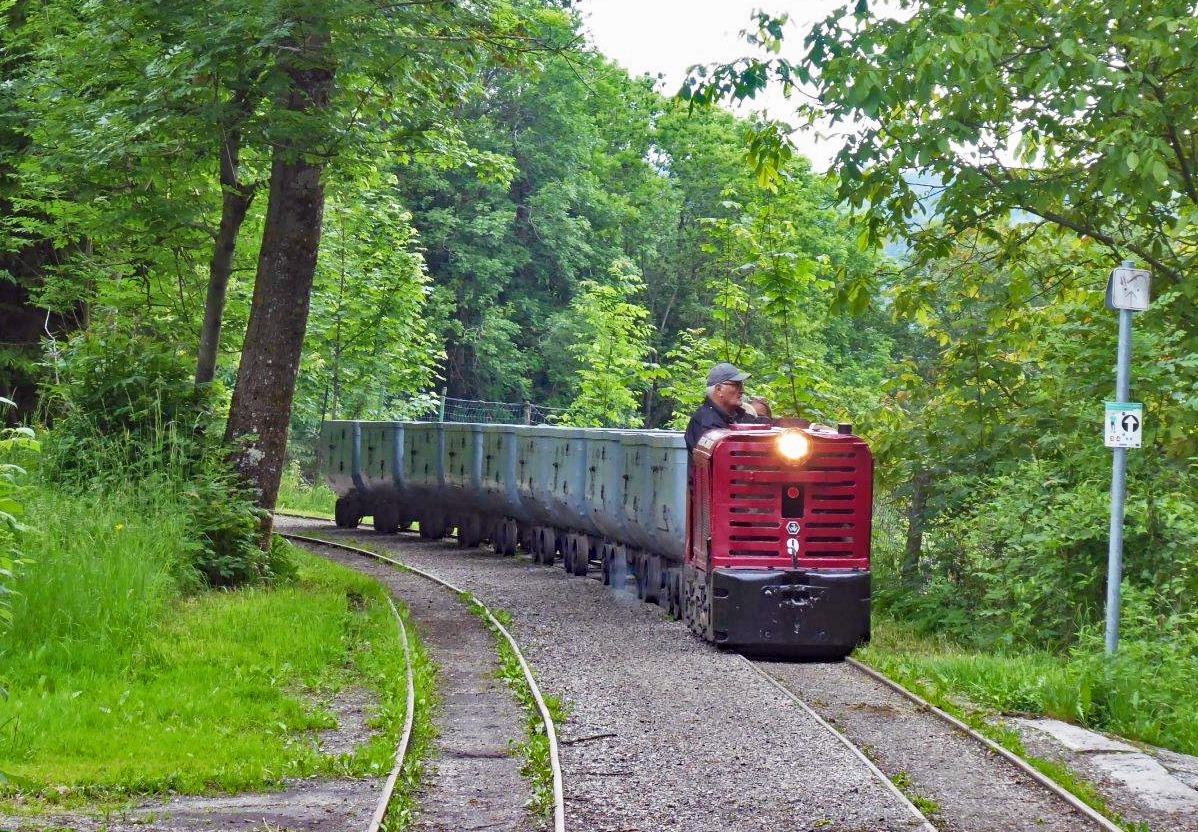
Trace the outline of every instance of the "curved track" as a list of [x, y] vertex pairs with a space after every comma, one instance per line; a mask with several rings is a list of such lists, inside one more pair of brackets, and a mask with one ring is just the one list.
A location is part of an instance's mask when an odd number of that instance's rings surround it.
[[379, 797], [368, 828], [368, 832], [378, 832], [381, 827], [399, 775], [402, 770], [409, 745], [414, 721], [415, 705], [414, 679], [411, 654], [406, 627], [400, 614], [393, 601], [388, 597], [388, 602], [397, 622], [400, 638], [404, 650], [407, 693], [405, 705], [405, 721], [397, 748], [394, 765], [386, 781]]
[[[359, 547], [308, 536], [283, 532], [281, 536], [311, 545], [335, 548], [397, 567], [446, 589], [463, 599], [478, 606], [490, 624], [508, 643], [519, 663], [531, 696], [538, 709], [549, 745], [550, 766], [552, 771], [554, 803], [554, 832], [564, 832], [565, 824], [563, 784], [556, 728], [532, 671], [515, 639], [487, 606], [471, 593], [427, 571], [389, 556]], [[402, 754], [407, 742], [408, 730], [405, 735], [386, 791], [380, 798], [369, 832], [377, 832], [393, 789], [395, 779], [402, 767]], [[409, 675], [409, 696], [412, 689]]]
[[901, 781], [910, 794], [917, 795], [933, 817], [936, 828], [948, 832], [988, 832], [995, 829], [1034, 832], [1080, 832], [1087, 829], [1120, 832], [1120, 827], [1035, 770], [1026, 762], [877, 671], [851, 658], [842, 663], [811, 665], [753, 662], [781, 687], [802, 696], [816, 713], [839, 728], [851, 743], [866, 750], [876, 765], [892, 779]]
[[[741, 661], [828, 730], [872, 771], [874, 776], [919, 818], [923, 828], [959, 832], [1026, 829], [1041, 832], [1088, 830], [1118, 831], [1120, 827], [1032, 768], [1029, 764], [877, 671], [851, 659], [839, 664], [792, 664]], [[929, 812], [935, 825], [929, 823], [907, 798], [909, 794]]]

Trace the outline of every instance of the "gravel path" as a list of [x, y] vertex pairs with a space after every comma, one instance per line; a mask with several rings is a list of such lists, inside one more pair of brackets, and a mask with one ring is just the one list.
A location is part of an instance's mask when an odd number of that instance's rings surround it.
[[879, 832], [921, 829], [922, 822], [827, 731], [735, 656], [724, 654], [694, 639], [680, 623], [666, 620], [659, 609], [627, 595], [617, 595], [596, 581], [568, 578], [560, 568], [534, 566], [524, 559], [503, 559], [483, 550], [463, 550], [448, 542], [423, 542], [409, 536], [387, 537], [288, 521], [288, 530], [319, 532], [336, 539], [389, 547], [404, 561], [428, 570], [476, 594], [484, 603], [512, 614], [512, 628], [546, 693], [565, 701], [570, 715], [561, 732], [567, 829], [593, 832], [747, 830], [838, 830], [842, 832]]
[[757, 663], [793, 691], [867, 753], [889, 777], [909, 780], [909, 791], [938, 805], [930, 820], [943, 832], [1082, 832], [1100, 827], [998, 756], [892, 690], [845, 663], [828, 664]]

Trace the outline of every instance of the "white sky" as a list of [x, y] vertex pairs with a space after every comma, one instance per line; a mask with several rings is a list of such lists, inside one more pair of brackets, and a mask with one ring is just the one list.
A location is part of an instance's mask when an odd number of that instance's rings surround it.
[[[758, 9], [772, 13], [787, 12], [790, 17], [782, 53], [798, 60], [807, 30], [837, 8], [851, 4], [852, 0], [576, 0], [588, 38], [599, 51], [634, 75], [661, 76], [658, 89], [668, 96], [677, 92], [689, 66], [731, 61], [750, 54], [750, 48], [738, 32], [750, 28], [752, 12]], [[840, 141], [820, 134], [815, 128], [805, 128], [793, 137], [799, 149], [818, 170], [825, 170], [840, 145]], [[788, 102], [777, 89], [751, 102], [751, 109], [762, 110], [779, 120], [795, 123], [793, 100]], [[887, 9], [894, 3], [875, 0], [869, 6]]]
[[[809, 26], [852, 0], [676, 0], [578, 0], [577, 5], [589, 38], [599, 51], [635, 75], [662, 76], [658, 90], [669, 95], [676, 93], [690, 65], [729, 61], [750, 54], [750, 46], [738, 34], [751, 26], [751, 14], [756, 8], [772, 13], [789, 12], [790, 24], [786, 31], [784, 54], [796, 59]], [[811, 159], [816, 169], [825, 170], [840, 143], [821, 137], [813, 130], [806, 130], [794, 136], [800, 151]], [[752, 102], [754, 110], [765, 110], [771, 116], [794, 123], [794, 104], [775, 91]]]

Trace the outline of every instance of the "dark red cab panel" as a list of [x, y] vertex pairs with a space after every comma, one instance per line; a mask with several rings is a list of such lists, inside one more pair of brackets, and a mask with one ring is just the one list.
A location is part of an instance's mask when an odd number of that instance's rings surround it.
[[[703, 571], [726, 568], [869, 570], [872, 515], [873, 459], [868, 447], [859, 437], [819, 427], [787, 428], [753, 425], [740, 425], [705, 435], [694, 452], [692, 494], [686, 562]], [[780, 449], [781, 441], [806, 441], [806, 453], [789, 459]]]

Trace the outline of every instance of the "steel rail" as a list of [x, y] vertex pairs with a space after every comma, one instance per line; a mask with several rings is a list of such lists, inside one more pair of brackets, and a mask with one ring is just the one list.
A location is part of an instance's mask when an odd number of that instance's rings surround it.
[[905, 805], [909, 812], [921, 821], [923, 832], [937, 832], [936, 828], [903, 792], [865, 754], [842, 733], [824, 719], [791, 690], [747, 657], [739, 655], [740, 659], [758, 675], [796, 704], [832, 735], [866, 766], [877, 779]]
[[[565, 832], [563, 780], [555, 725], [530, 667], [514, 638], [487, 606], [474, 595], [437, 576], [418, 568], [377, 552], [328, 540], [289, 533], [280, 533], [282, 537], [318, 545], [331, 546], [385, 562], [438, 584], [477, 605], [495, 629], [504, 637], [517, 659], [543, 723], [549, 748], [550, 765], [552, 774], [554, 801], [554, 832]], [[378, 832], [373, 827], [371, 832]]]
[[1036, 782], [1048, 789], [1065, 802], [1109, 832], [1124, 832], [1123, 828], [1085, 803], [1076, 796], [1036, 769], [1022, 758], [977, 731], [959, 719], [934, 705], [878, 671], [851, 657], [846, 657], [846, 662], [869, 677], [883, 684], [921, 708], [927, 710], [991, 751], [1003, 757]]
[[378, 800], [368, 828], [368, 832], [379, 832], [401, 771], [410, 741], [414, 720], [415, 697], [414, 692], [414, 676], [407, 633], [403, 620], [393, 600], [388, 594], [388, 602], [395, 616], [404, 650], [407, 689], [405, 721], [395, 757], [395, 762]]

